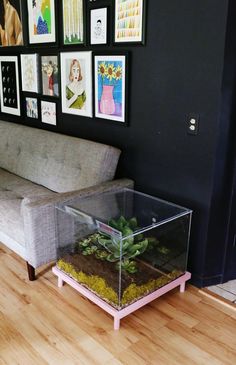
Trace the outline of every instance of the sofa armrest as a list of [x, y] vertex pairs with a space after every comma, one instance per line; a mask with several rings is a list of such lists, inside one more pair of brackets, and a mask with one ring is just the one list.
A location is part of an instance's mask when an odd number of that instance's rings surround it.
[[133, 188], [134, 182], [129, 179], [119, 179], [107, 182], [92, 187], [65, 193], [60, 193], [42, 198], [35, 198], [35, 197], [23, 199], [21, 209], [23, 216], [26, 245], [26, 251], [27, 261], [35, 268], [56, 259], [57, 252], [57, 245], [58, 243], [56, 229], [56, 211], [55, 206], [56, 204], [66, 202], [76, 197], [86, 197], [107, 192], [117, 191], [123, 188]]

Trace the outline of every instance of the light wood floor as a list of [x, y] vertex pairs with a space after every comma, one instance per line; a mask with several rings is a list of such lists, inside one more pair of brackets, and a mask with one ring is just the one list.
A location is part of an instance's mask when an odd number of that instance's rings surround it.
[[121, 331], [113, 331], [113, 322], [111, 317], [102, 310], [89, 302], [66, 284], [62, 289], [57, 289], [57, 280], [52, 273], [50, 266], [45, 268], [36, 282], [28, 282], [26, 276], [25, 263], [17, 256], [0, 244], [0, 364], [23, 365], [53, 364], [58, 365], [118, 365], [122, 364], [133, 365], [153, 364], [158, 365], [236, 365], [236, 311], [215, 301], [200, 293], [198, 289], [188, 285], [185, 293], [181, 294], [176, 290], [160, 298], [121, 321]]

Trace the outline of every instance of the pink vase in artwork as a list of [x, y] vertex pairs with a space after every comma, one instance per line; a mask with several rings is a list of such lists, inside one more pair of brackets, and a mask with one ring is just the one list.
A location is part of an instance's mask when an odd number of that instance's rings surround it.
[[113, 93], [114, 85], [103, 85], [102, 96], [101, 95], [100, 105], [100, 109], [101, 113], [109, 115], [114, 114], [115, 110], [115, 104], [113, 96]]

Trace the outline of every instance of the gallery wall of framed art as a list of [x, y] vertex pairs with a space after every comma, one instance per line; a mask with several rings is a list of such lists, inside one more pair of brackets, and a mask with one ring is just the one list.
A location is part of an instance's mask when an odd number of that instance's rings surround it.
[[[198, 212], [195, 223], [195, 230], [200, 238], [194, 242], [190, 256], [193, 265], [202, 283], [201, 260], [194, 260], [202, 252], [196, 248], [200, 247], [206, 251], [205, 243], [201, 240], [204, 230], [208, 225], [209, 210], [205, 203], [214, 195], [211, 173], [216, 170], [212, 164], [217, 158], [212, 151], [216, 149], [217, 135], [227, 136], [224, 123], [219, 123], [220, 100], [225, 97], [230, 103], [229, 90], [233, 92], [234, 77], [227, 77], [226, 69], [234, 70], [234, 36], [235, 30], [234, 1], [230, 2], [231, 13], [226, 0], [211, 1], [168, 1], [146, 0], [141, 3], [132, 1], [122, 1], [126, 7], [130, 4], [137, 5], [136, 16], [140, 18], [140, 5], [143, 9], [142, 22], [142, 35], [135, 41], [127, 38], [125, 32], [129, 23], [134, 32], [137, 28], [132, 18], [132, 12], [126, 13], [130, 21], [124, 24], [122, 39], [115, 39], [115, 34], [122, 30], [115, 25], [115, 5], [123, 5], [112, 0], [85, 1], [85, 43], [64, 45], [62, 0], [56, 0], [55, 16], [56, 42], [30, 44], [28, 37], [28, 21], [27, 0], [14, 0], [14, 3], [22, 6], [17, 11], [23, 25], [23, 41], [7, 42], [1, 33], [0, 57], [18, 57], [13, 59], [12, 70], [18, 74], [19, 92], [20, 109], [16, 103], [18, 95], [17, 88], [12, 99], [10, 93], [1, 96], [0, 119], [27, 125], [115, 146], [122, 151], [119, 162], [116, 177], [131, 177], [139, 190], [175, 201], [195, 206]], [[127, 55], [128, 64], [125, 84], [127, 93], [125, 122], [102, 118], [95, 116], [95, 56]], [[60, 53], [92, 51], [93, 117], [63, 113], [61, 106], [61, 78]], [[38, 54], [39, 89], [37, 93], [22, 90], [21, 54]], [[90, 11], [107, 8], [107, 44], [90, 43]], [[201, 126], [198, 136], [187, 135], [186, 121], [189, 114], [200, 112]], [[41, 101], [56, 103], [56, 125], [47, 123], [44, 115], [42, 123]], [[42, 73], [41, 64], [45, 64], [44, 71], [52, 60], [47, 56], [58, 56], [58, 72], [50, 80], [50, 74]], [[96, 37], [100, 38], [102, 22], [93, 15], [91, 30], [97, 26]], [[203, 180], [202, 188], [197, 192], [195, 183]], [[7, 101], [15, 99], [14, 106], [7, 109]], [[219, 273], [217, 263], [216, 259], [214, 276]], [[49, 105], [52, 115], [55, 109]], [[206, 271], [206, 282], [210, 276]], [[204, 159], [198, 157], [204, 152]], [[207, 263], [212, 262], [210, 255]], [[102, 9], [103, 19], [106, 13]], [[54, 84], [56, 89], [51, 91]]]
[[[64, 121], [63, 115], [68, 114], [80, 121], [84, 118], [91, 118], [94, 122], [114, 124], [128, 126], [128, 113], [129, 107], [127, 97], [131, 89], [128, 76], [128, 64], [133, 47], [142, 45], [144, 41], [144, 19], [146, 0], [63, 0], [59, 2], [55, 0], [4, 0], [2, 10], [5, 17], [0, 17], [0, 55], [2, 59], [1, 81], [3, 88], [0, 95], [1, 107], [0, 112], [10, 118], [11, 113], [27, 123], [45, 123], [47, 110], [51, 112], [57, 120]], [[15, 84], [10, 88], [5, 86], [4, 82], [6, 75], [5, 63], [9, 56], [10, 63], [7, 67], [10, 79], [14, 79]], [[11, 24], [12, 32], [8, 34], [6, 24], [11, 23], [11, 14], [14, 14], [16, 21]], [[59, 125], [56, 121], [49, 118], [49, 124], [55, 126]], [[131, 46], [128, 51], [127, 45]]]

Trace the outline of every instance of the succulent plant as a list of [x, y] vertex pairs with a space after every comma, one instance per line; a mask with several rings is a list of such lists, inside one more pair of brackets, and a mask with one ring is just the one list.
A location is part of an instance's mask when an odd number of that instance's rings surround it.
[[145, 251], [148, 245], [148, 240], [146, 239], [137, 243], [134, 243], [134, 239], [133, 237], [126, 239], [125, 238], [122, 242], [120, 239], [114, 238], [108, 238], [102, 237], [98, 239], [99, 244], [103, 246], [109, 253], [109, 254], [106, 259], [111, 262], [115, 262], [119, 260], [121, 258], [125, 260], [132, 258], [141, 254]]
[[[84, 255], [90, 255], [94, 254], [97, 259], [104, 260], [116, 263], [116, 268], [131, 273], [137, 272], [136, 261], [130, 260], [144, 253], [148, 249], [152, 249], [158, 242], [155, 237], [145, 238], [143, 234], [134, 235], [134, 230], [138, 228], [137, 218], [133, 217], [127, 221], [122, 215], [118, 220], [111, 219], [107, 224], [118, 230], [122, 233], [122, 240], [118, 237], [109, 237], [100, 233], [95, 233], [84, 239], [77, 241], [76, 246], [82, 253]], [[100, 248], [101, 246], [105, 249], [104, 250]]]
[[136, 272], [137, 272], [137, 264], [136, 262], [132, 260], [133, 261], [127, 260], [123, 260], [125, 261], [118, 262], [116, 266], [118, 269], [121, 268], [121, 270], [126, 271], [132, 274]]

